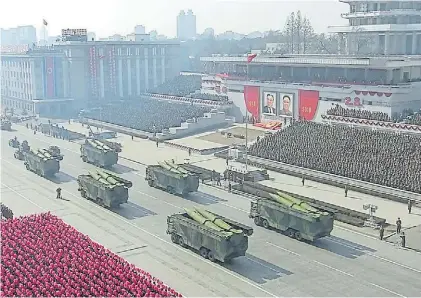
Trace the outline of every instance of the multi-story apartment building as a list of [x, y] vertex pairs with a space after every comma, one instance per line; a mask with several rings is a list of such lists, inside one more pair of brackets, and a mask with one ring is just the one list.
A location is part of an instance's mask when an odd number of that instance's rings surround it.
[[369, 54], [378, 55], [417, 55], [421, 54], [421, 0], [401, 1], [380, 1], [372, 0], [368, 1], [340, 0], [342, 2], [349, 4], [350, 10], [348, 13], [343, 13], [341, 16], [349, 21], [349, 25], [345, 26], [330, 26], [328, 30], [332, 33], [338, 33], [340, 38], [340, 52], [344, 54], [360, 54], [365, 55]]
[[195, 38], [197, 33], [196, 24], [196, 17], [193, 13], [192, 10], [188, 10], [186, 14], [184, 11], [180, 11], [179, 15], [177, 17], [177, 37], [178, 39], [183, 41]]

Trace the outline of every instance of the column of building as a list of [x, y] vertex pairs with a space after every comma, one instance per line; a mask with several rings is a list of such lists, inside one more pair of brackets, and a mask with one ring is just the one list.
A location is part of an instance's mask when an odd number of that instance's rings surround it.
[[132, 72], [131, 65], [131, 48], [128, 48], [127, 51], [127, 59], [126, 57], [127, 65], [127, 90], [128, 88], [127, 95], [130, 97], [132, 94], [132, 87], [131, 70]]
[[149, 72], [148, 57], [148, 49], [146, 46], [144, 49], [144, 64], [145, 86], [144, 88], [145, 92], [149, 89]]

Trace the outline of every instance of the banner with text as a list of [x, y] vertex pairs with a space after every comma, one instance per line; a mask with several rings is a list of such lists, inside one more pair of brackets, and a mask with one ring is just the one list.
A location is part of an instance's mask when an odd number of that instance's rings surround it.
[[319, 91], [309, 90], [299, 90], [299, 114], [300, 118], [306, 120], [310, 121], [314, 119], [316, 115], [317, 110], [319, 101]]
[[260, 87], [256, 86], [244, 86], [244, 98], [246, 107], [248, 112], [256, 119], [258, 119], [259, 115], [259, 111], [260, 93]]

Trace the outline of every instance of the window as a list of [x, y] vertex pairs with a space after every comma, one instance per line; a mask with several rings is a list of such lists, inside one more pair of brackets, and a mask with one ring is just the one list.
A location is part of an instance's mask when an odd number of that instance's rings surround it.
[[163, 46], [161, 49], [161, 55], [165, 55], [165, 49]]

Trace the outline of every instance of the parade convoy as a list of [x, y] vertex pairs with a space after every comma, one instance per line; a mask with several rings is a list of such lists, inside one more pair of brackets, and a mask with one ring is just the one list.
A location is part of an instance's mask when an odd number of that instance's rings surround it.
[[[212, 261], [228, 262], [237, 257], [245, 256], [248, 246], [248, 239], [253, 233], [253, 228], [230, 219], [203, 209], [186, 209], [183, 213], [172, 214], [167, 217], [167, 232], [174, 243], [198, 252], [201, 256]], [[278, 230], [298, 240], [314, 241], [320, 238], [330, 235], [333, 228], [333, 215], [327, 212], [321, 211], [302, 201], [280, 191], [276, 193], [262, 192], [251, 201], [249, 217], [253, 219], [255, 224], [265, 228]], [[80, 148], [82, 160], [102, 168], [78, 176], [77, 180], [79, 193], [82, 197], [106, 208], [116, 208], [129, 201], [129, 189], [133, 184], [129, 181], [104, 168], [110, 168], [118, 162], [118, 154], [121, 150], [121, 145], [110, 141], [90, 137], [85, 139]], [[147, 165], [145, 179], [150, 187], [161, 189], [171, 194], [178, 195], [184, 197], [198, 191], [200, 178], [196, 172], [192, 172], [190, 164], [177, 164], [172, 160], [160, 162], [156, 165]], [[32, 149], [26, 140], [20, 143], [16, 138], [9, 141], [11, 147], [16, 148], [15, 157], [23, 161], [27, 169], [43, 177], [49, 178], [60, 171], [60, 161], [64, 159], [57, 146], [51, 146], [45, 149]]]

